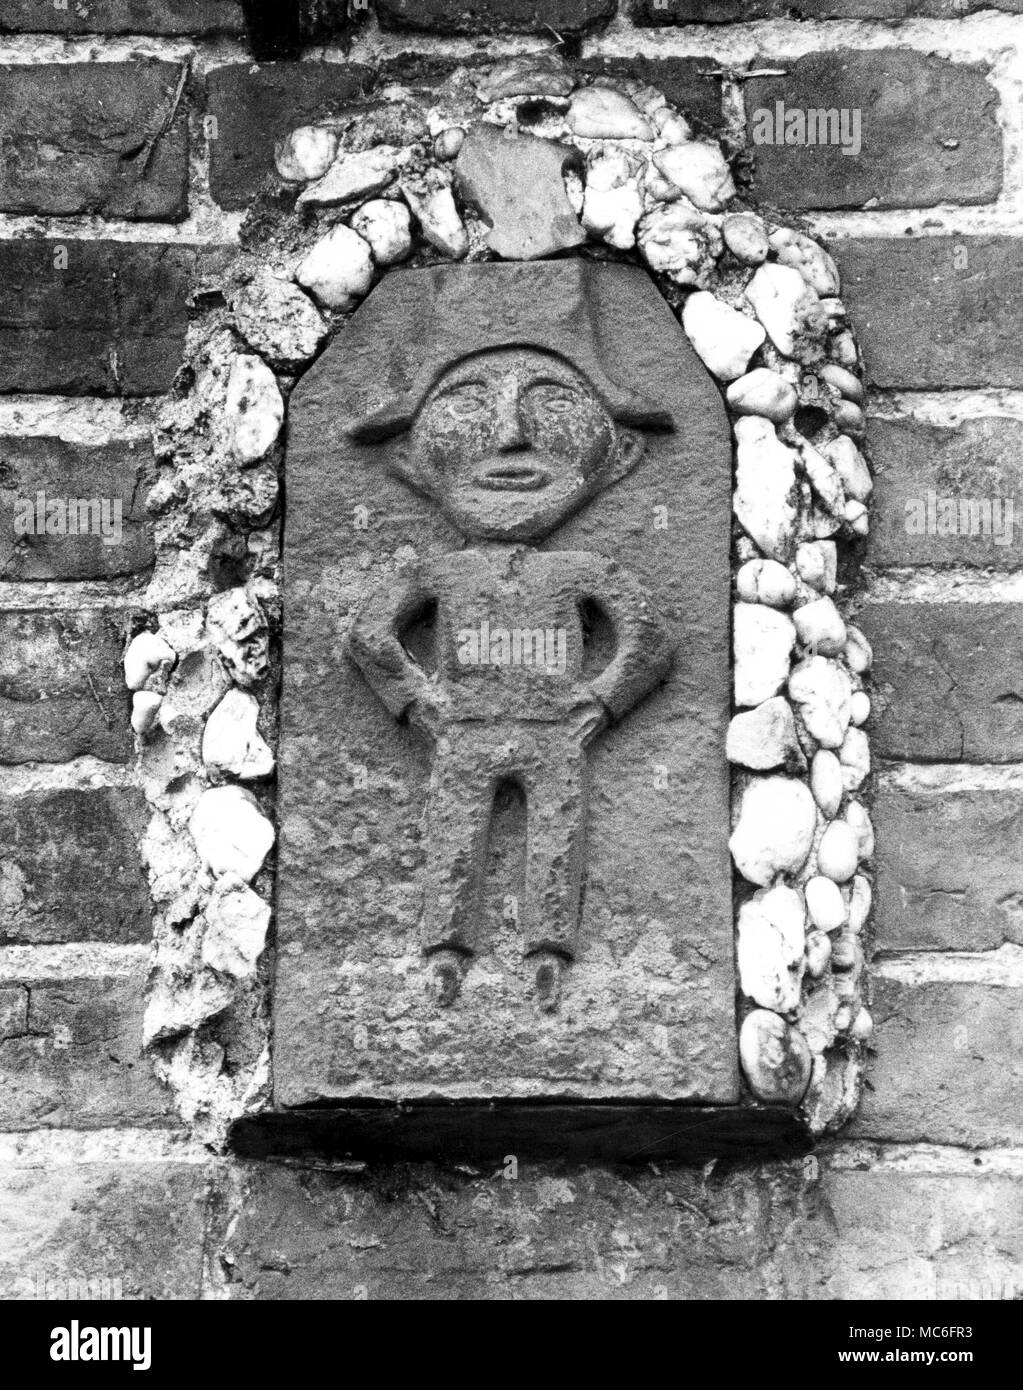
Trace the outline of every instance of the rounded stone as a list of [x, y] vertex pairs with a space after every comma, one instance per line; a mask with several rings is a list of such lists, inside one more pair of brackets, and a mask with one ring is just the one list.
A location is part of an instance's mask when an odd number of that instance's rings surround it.
[[257, 277], [237, 295], [232, 306], [239, 331], [254, 350], [276, 366], [290, 370], [301, 366], [315, 355], [327, 333], [327, 325], [311, 300], [294, 284], [269, 274]]
[[698, 291], [687, 298], [682, 315], [683, 326], [693, 346], [710, 371], [721, 381], [731, 381], [744, 374], [750, 358], [764, 341], [766, 334], [761, 325], [721, 301], [708, 291]]
[[871, 668], [873, 656], [871, 646], [860, 629], [852, 624], [846, 624], [847, 639], [845, 649], [845, 659], [851, 670], [859, 676], [865, 673]]
[[817, 295], [798, 270], [784, 265], [766, 263], [758, 268], [746, 289], [746, 296], [778, 351], [785, 357], [806, 363], [818, 362], [822, 354], [822, 341], [826, 328], [826, 319]]
[[807, 911], [812, 921], [817, 928], [825, 932], [836, 931], [844, 925], [847, 919], [847, 908], [840, 889], [833, 880], [822, 875], [816, 875], [808, 879], [804, 887]]
[[842, 768], [836, 753], [826, 749], [819, 749], [814, 755], [811, 766], [810, 782], [812, 793], [823, 814], [830, 819], [837, 815], [843, 792], [843, 777]]
[[294, 130], [275, 146], [275, 164], [281, 177], [290, 182], [305, 182], [322, 177], [334, 161], [338, 146], [338, 136], [336, 132], [320, 126], [304, 126]]
[[692, 203], [699, 209], [710, 212], [718, 212], [736, 193], [730, 169], [719, 145], [715, 142], [697, 140], [670, 147], [654, 155], [654, 163], [663, 175]]
[[808, 733], [825, 749], [839, 749], [843, 743], [850, 718], [851, 685], [847, 673], [834, 661], [822, 656], [814, 656], [799, 663], [792, 672], [788, 684], [788, 691], [791, 699], [797, 707]]
[[209, 717], [204, 729], [201, 748], [203, 762], [214, 771], [233, 775], [243, 780], [265, 777], [273, 772], [275, 764], [272, 751], [257, 731], [259, 701], [248, 692], [232, 686]]
[[129, 690], [141, 690], [147, 680], [163, 666], [169, 669], [176, 660], [176, 652], [159, 634], [145, 629], [136, 635], [128, 645], [123, 660], [125, 682]]
[[746, 562], [739, 570], [736, 579], [737, 593], [743, 601], [762, 604], [779, 609], [787, 607], [792, 603], [796, 593], [796, 583], [790, 571], [778, 561], [757, 558]]
[[817, 851], [817, 861], [820, 874], [839, 883], [847, 882], [855, 873], [859, 858], [859, 847], [856, 833], [845, 821], [835, 820], [826, 828]]
[[854, 1018], [849, 1030], [849, 1037], [854, 1041], [861, 1043], [869, 1042], [873, 1033], [873, 1020], [868, 1010], [861, 1006]]
[[755, 770], [764, 771], [783, 766], [790, 772], [802, 771], [806, 764], [798, 741], [792, 711], [784, 697], [776, 696], [768, 699], [754, 709], [736, 714], [730, 722], [726, 739], [726, 756], [729, 762]]
[[803, 782], [779, 776], [753, 779], [742, 792], [737, 824], [728, 844], [739, 872], [749, 881], [764, 887], [770, 886], [779, 874], [796, 873], [804, 866], [812, 847], [816, 818], [816, 807], [809, 790]]
[[733, 509], [739, 523], [750, 537], [767, 556], [780, 561], [789, 558], [793, 545], [797, 512], [793, 500], [796, 485], [795, 468], [797, 454], [778, 439], [773, 422], [758, 416], [744, 416], [734, 423], [733, 430], [736, 440], [736, 487], [733, 499]]
[[782, 884], [766, 891], [757, 892], [741, 906], [738, 915], [737, 958], [740, 986], [744, 994], [759, 1006], [783, 1013], [795, 1010], [799, 1005], [801, 979], [804, 966], [805, 931], [805, 912], [802, 898], [796, 890]]
[[869, 717], [871, 709], [871, 702], [865, 691], [857, 691], [852, 694], [850, 705], [851, 723], [858, 727], [864, 725]]
[[726, 214], [722, 224], [722, 233], [725, 244], [730, 252], [738, 259], [749, 265], [759, 265], [766, 260], [770, 249], [767, 231], [763, 219], [752, 212]]
[[353, 307], [368, 291], [372, 282], [373, 264], [369, 244], [351, 228], [341, 225], [333, 228], [312, 247], [297, 269], [295, 279], [323, 305], [332, 309], [343, 310]]
[[440, 132], [435, 138], [433, 147], [435, 157], [442, 162], [448, 162], [456, 159], [465, 141], [465, 131], [460, 127], [450, 127]]
[[635, 139], [650, 142], [654, 137], [654, 130], [632, 101], [622, 93], [606, 87], [591, 86], [578, 89], [573, 95], [567, 118], [568, 124], [573, 133], [583, 138], [602, 139]]
[[274, 841], [275, 835], [272, 823], [262, 814], [252, 794], [235, 785], [206, 789], [200, 797], [189, 823], [189, 828], [201, 860], [215, 876], [233, 873], [246, 882], [250, 882], [259, 870]]
[[799, 641], [805, 646], [826, 656], [836, 656], [844, 649], [846, 641], [846, 626], [833, 601], [827, 597], [822, 597], [796, 609], [793, 616]]
[[851, 727], [847, 732], [838, 755], [842, 767], [843, 785], [846, 791], [857, 791], [871, 771], [869, 743], [865, 734], [860, 728]]
[[870, 858], [874, 852], [874, 833], [870, 817], [866, 810], [859, 802], [851, 801], [846, 808], [845, 819], [855, 835], [857, 840], [859, 856], [862, 860]]
[[862, 932], [868, 918], [872, 903], [872, 891], [870, 883], [863, 875], [857, 874], [853, 879], [850, 892], [849, 915], [848, 925], [850, 930], [856, 932]]
[[369, 246], [374, 261], [379, 265], [390, 265], [400, 263], [410, 255], [413, 242], [410, 212], [404, 203], [385, 199], [374, 199], [366, 203], [351, 219], [352, 228]]
[[862, 382], [854, 373], [835, 363], [826, 363], [819, 370], [820, 377], [838, 391], [844, 397], [857, 403], [862, 403], [864, 396], [864, 388]]
[[766, 1104], [781, 1104], [794, 1107], [801, 1101], [808, 1087], [812, 1070], [812, 1057], [803, 1035], [776, 1013], [762, 1009], [755, 1009], [745, 1018], [740, 1030], [739, 1049], [743, 1071], [754, 1097]]
[[780, 691], [789, 674], [790, 658], [796, 635], [794, 626], [788, 616], [766, 605], [739, 603], [733, 609], [734, 681], [735, 703], [740, 706], [757, 706]]
[[276, 441], [284, 420], [284, 405], [275, 377], [263, 361], [255, 355], [244, 354], [234, 357], [229, 377], [225, 406], [225, 413], [234, 457], [243, 466], [251, 465], [264, 457]]
[[832, 940], [832, 966], [835, 971], [861, 971], [863, 964], [863, 951], [857, 934], [847, 930], [837, 931]]
[[806, 973], [813, 979], [821, 979], [829, 964], [831, 956], [831, 941], [826, 932], [814, 929], [806, 934]]
[[139, 690], [134, 693], [132, 703], [131, 725], [135, 733], [142, 737], [151, 731], [156, 724], [163, 698], [159, 693], [143, 690]]
[[798, 395], [791, 383], [778, 373], [766, 367], [757, 367], [731, 382], [726, 391], [726, 398], [732, 410], [741, 415], [750, 415], [763, 417], [775, 424], [783, 424], [793, 416], [798, 402]]
[[830, 297], [837, 295], [840, 289], [840, 278], [835, 261], [821, 245], [806, 235], [790, 228], [779, 228], [770, 234], [769, 245], [776, 255], [779, 264], [796, 269], [818, 295]]
[[837, 548], [834, 541], [826, 540], [801, 543], [797, 548], [795, 564], [798, 575], [808, 586], [822, 593], [829, 594], [834, 591], [837, 580]]
[[866, 425], [864, 413], [859, 405], [844, 398], [834, 403], [832, 410], [832, 418], [835, 425], [839, 430], [859, 438], [864, 434]]

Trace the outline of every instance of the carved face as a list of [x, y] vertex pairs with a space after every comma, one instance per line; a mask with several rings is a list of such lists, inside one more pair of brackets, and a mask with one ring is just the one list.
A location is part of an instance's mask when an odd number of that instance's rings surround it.
[[465, 536], [501, 539], [538, 539], [551, 531], [598, 490], [633, 465], [643, 448], [640, 435], [618, 429], [588, 383], [576, 370], [555, 355], [531, 349], [510, 348], [482, 353], [462, 360], [444, 373], [421, 407], [412, 426], [407, 470], [417, 485], [430, 495]]

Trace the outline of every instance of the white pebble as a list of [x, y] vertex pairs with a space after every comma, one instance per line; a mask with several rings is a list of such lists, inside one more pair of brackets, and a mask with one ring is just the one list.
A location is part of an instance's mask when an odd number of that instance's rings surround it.
[[592, 86], [580, 88], [574, 93], [567, 116], [568, 125], [576, 136], [594, 139], [634, 139], [649, 141], [654, 138], [654, 129], [628, 97], [610, 88]]
[[864, 876], [857, 874], [853, 880], [851, 887], [849, 911], [849, 930], [857, 933], [862, 931], [868, 918], [872, 903], [872, 890], [869, 882]]
[[835, 820], [827, 827], [818, 846], [817, 861], [820, 874], [839, 883], [847, 882], [855, 873], [859, 857], [857, 835], [845, 821]]
[[150, 732], [156, 724], [163, 698], [159, 693], [142, 690], [134, 692], [132, 703], [131, 725], [135, 733], [141, 737]]
[[857, 791], [869, 774], [871, 766], [868, 740], [864, 732], [859, 728], [851, 727], [847, 732], [838, 755], [843, 770], [843, 784], [846, 791]]
[[160, 635], [145, 629], [133, 638], [126, 649], [123, 661], [126, 687], [131, 690], [140, 690], [149, 678], [163, 666], [171, 667], [176, 659], [176, 652]]
[[752, 779], [742, 793], [737, 825], [729, 841], [729, 847], [738, 870], [749, 881], [765, 887], [770, 886], [779, 874], [796, 873], [803, 867], [811, 850], [816, 820], [816, 808], [811, 794], [803, 782], [779, 776]]
[[745, 372], [750, 358], [765, 340], [765, 331], [760, 324], [725, 304], [708, 291], [698, 291], [688, 297], [683, 310], [682, 323], [691, 343], [707, 367], [720, 380], [731, 382]]
[[838, 885], [830, 878], [817, 875], [808, 879], [804, 887], [807, 910], [811, 919], [816, 927], [825, 932], [836, 931], [845, 924], [847, 917], [847, 908]]
[[357, 202], [386, 188], [394, 179], [400, 165], [408, 160], [407, 152], [388, 145], [379, 145], [367, 150], [339, 157], [320, 180], [306, 188], [297, 200], [297, 206], [322, 207], [336, 207]]
[[789, 696], [796, 705], [808, 733], [825, 748], [836, 749], [841, 747], [849, 724], [851, 691], [848, 675], [837, 663], [822, 656], [814, 656], [799, 663], [792, 672], [788, 684]]
[[726, 756], [729, 762], [755, 770], [762, 771], [784, 766], [790, 771], [802, 770], [805, 764], [796, 733], [792, 711], [784, 697], [776, 696], [766, 700], [754, 709], [735, 715], [730, 722], [726, 740]]
[[313, 246], [299, 266], [295, 277], [299, 284], [311, 292], [320, 303], [330, 308], [342, 310], [353, 307], [368, 291], [372, 282], [373, 266], [369, 244], [352, 229], [343, 225], [334, 227]]
[[828, 749], [819, 749], [814, 755], [811, 766], [810, 785], [815, 799], [823, 814], [832, 819], [838, 812], [843, 792], [843, 780], [842, 767], [836, 754]]
[[871, 667], [873, 656], [871, 647], [865, 636], [859, 628], [851, 624], [847, 624], [847, 639], [845, 651], [845, 658], [851, 670], [859, 675], [866, 673]]
[[205, 764], [215, 771], [231, 774], [243, 780], [268, 776], [274, 771], [274, 758], [271, 750], [257, 731], [259, 703], [250, 693], [234, 687], [228, 691], [207, 720], [202, 739], [202, 757]]
[[872, 823], [866, 810], [859, 802], [850, 802], [846, 808], [845, 817], [847, 823], [856, 837], [860, 859], [868, 859], [874, 854], [874, 833]]
[[844, 489], [848, 496], [864, 504], [871, 494], [873, 482], [865, 460], [853, 441], [845, 435], [841, 435], [821, 446], [821, 451], [832, 464], [840, 478]]
[[625, 151], [604, 147], [588, 157], [584, 201], [581, 220], [587, 231], [619, 249], [626, 250], [634, 247], [636, 226], [645, 209], [638, 177]]
[[826, 321], [817, 296], [798, 271], [787, 266], [768, 263], [759, 267], [746, 289], [746, 296], [774, 344], [782, 355], [803, 362], [816, 361], [820, 355], [820, 341], [825, 330]]
[[292, 182], [305, 182], [322, 177], [334, 161], [338, 145], [338, 136], [334, 131], [318, 126], [304, 126], [296, 129], [275, 147], [275, 161], [278, 172], [283, 179]]
[[741, 989], [756, 1005], [782, 1013], [796, 1010], [800, 1000], [800, 987], [804, 964], [805, 936], [805, 912], [801, 895], [790, 887], [778, 885], [768, 890], [757, 892], [740, 907], [738, 917], [737, 962]]
[[733, 500], [733, 509], [740, 524], [755, 543], [771, 558], [783, 561], [792, 549], [797, 511], [794, 501], [796, 454], [778, 439], [771, 421], [755, 416], [747, 416], [736, 421], [733, 428], [737, 443], [736, 458], [736, 488]]
[[214, 875], [233, 873], [246, 882], [250, 881], [259, 870], [275, 839], [273, 825], [261, 812], [253, 796], [235, 784], [206, 789], [201, 795], [189, 823], [189, 829], [201, 859]]
[[232, 364], [228, 382], [225, 409], [233, 455], [238, 462], [244, 466], [257, 462], [265, 456], [278, 437], [284, 418], [284, 404], [274, 375], [262, 360], [254, 355], [244, 354], [236, 356]]
[[786, 379], [776, 372], [766, 367], [758, 367], [734, 381], [727, 387], [726, 396], [729, 406], [738, 414], [764, 417], [776, 424], [783, 424], [794, 414], [798, 401], [797, 391]]
[[654, 208], [641, 219], [637, 232], [637, 243], [641, 253], [652, 270], [665, 274], [675, 283], [683, 286], [700, 284], [713, 272], [721, 247], [720, 233], [712, 222], [694, 209], [678, 204]]
[[834, 591], [837, 580], [837, 548], [834, 541], [821, 540], [802, 543], [797, 547], [795, 563], [797, 572], [804, 583], [819, 592], [829, 594]]
[[759, 265], [766, 260], [769, 250], [769, 241], [765, 225], [762, 219], [754, 213], [728, 213], [722, 221], [722, 233], [725, 244], [730, 252], [738, 259], [749, 265]]
[[740, 599], [753, 603], [761, 603], [776, 608], [784, 608], [790, 605], [796, 594], [796, 582], [789, 570], [778, 561], [757, 558], [746, 562], [740, 567], [736, 579], [737, 592]]
[[309, 297], [294, 284], [267, 273], [261, 273], [237, 295], [232, 304], [234, 315], [240, 331], [254, 350], [277, 365], [291, 368], [300, 365], [314, 356], [327, 333], [327, 325]]
[[796, 636], [793, 623], [786, 615], [768, 606], [757, 604], [737, 603], [733, 612], [734, 685], [735, 703], [739, 706], [756, 706], [779, 692], [789, 675], [790, 659]]
[[420, 225], [423, 235], [431, 245], [453, 259], [460, 259], [467, 254], [469, 247], [468, 234], [456, 207], [450, 185], [427, 182], [423, 188], [406, 183], [402, 184], [402, 191]]
[[797, 1105], [806, 1092], [812, 1072], [812, 1059], [804, 1036], [773, 1011], [754, 1009], [744, 1020], [740, 1029], [739, 1048], [741, 1064], [748, 1083], [756, 1098], [768, 1104]]
[[685, 144], [672, 146], [655, 154], [654, 162], [659, 171], [697, 207], [705, 211], [717, 212], [736, 194], [730, 169], [717, 142], [693, 141]]
[[205, 965], [218, 972], [241, 980], [253, 978], [257, 963], [265, 947], [270, 921], [270, 906], [247, 886], [241, 885], [213, 895], [205, 913], [206, 927], [202, 944], [202, 959]]
[[840, 279], [835, 261], [827, 251], [810, 237], [789, 228], [780, 228], [771, 233], [769, 240], [770, 248], [775, 251], [779, 263], [796, 269], [820, 296], [836, 296], [840, 290]]
[[820, 979], [824, 974], [831, 958], [831, 941], [826, 933], [816, 929], [808, 932], [806, 938], [806, 973], [813, 979]]
[[861, 1006], [857, 1012], [848, 1031], [849, 1037], [854, 1041], [862, 1043], [868, 1043], [873, 1033], [873, 1020], [866, 1007]]
[[833, 601], [827, 597], [821, 597], [796, 609], [793, 616], [799, 640], [804, 646], [824, 655], [836, 656], [843, 651], [846, 641], [846, 629], [845, 624]]
[[871, 711], [871, 702], [865, 691], [855, 691], [851, 698], [850, 711], [852, 724], [858, 727], [866, 723]]
[[379, 265], [390, 265], [399, 263], [408, 257], [412, 249], [411, 216], [405, 204], [394, 200], [376, 199], [366, 203], [351, 219], [351, 226], [369, 245], [373, 259]]

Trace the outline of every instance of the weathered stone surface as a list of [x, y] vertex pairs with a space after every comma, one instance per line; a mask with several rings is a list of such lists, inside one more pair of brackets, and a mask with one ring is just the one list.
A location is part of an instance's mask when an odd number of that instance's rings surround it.
[[132, 219], [180, 220], [187, 215], [187, 107], [178, 90], [186, 70], [174, 63], [141, 60], [130, 63], [54, 64], [20, 64], [0, 67], [0, 211], [57, 215], [91, 214]]
[[456, 184], [463, 200], [477, 209], [490, 228], [486, 244], [502, 258], [516, 260], [545, 258], [584, 243], [587, 238], [567, 197], [563, 176], [566, 168], [582, 166], [578, 151], [567, 145], [522, 134], [513, 139], [506, 138], [501, 128], [483, 123], [469, 131], [455, 165]]
[[1017, 987], [969, 983], [905, 983], [874, 974], [870, 1009], [875, 1021], [873, 1058], [860, 1110], [849, 1132], [883, 1140], [972, 1145], [1019, 1144], [1023, 1135], [1019, 1099], [1023, 1078], [1023, 1050], [1020, 1045], [1021, 990]]
[[0, 762], [60, 762], [87, 754], [115, 762], [128, 761], [132, 750], [128, 704], [121, 666], [123, 639], [120, 616], [92, 610], [77, 613], [10, 610], [0, 613]]
[[187, 319], [187, 297], [205, 274], [215, 273], [222, 249], [85, 240], [33, 239], [0, 240], [0, 392], [50, 392], [131, 396], [157, 394], [167, 390], [181, 363]]
[[29, 793], [0, 800], [0, 943], [81, 941], [142, 942], [149, 940], [152, 930], [148, 885], [137, 847], [148, 817], [142, 794], [132, 789], [72, 789]]
[[1017, 658], [1023, 627], [1019, 605], [1003, 604], [868, 604], [860, 616], [875, 653], [872, 725], [873, 750], [880, 756], [925, 761], [1012, 762], [1023, 756], [1023, 667]]
[[149, 1059], [142, 1055], [142, 1004], [147, 968], [144, 964], [125, 968], [125, 974], [103, 978], [35, 979], [28, 960], [18, 981], [29, 986], [28, 1033], [0, 1041], [0, 1130], [37, 1126], [116, 1125], [128, 1119], [157, 1118], [170, 1109], [166, 1094], [154, 1077]]
[[[289, 589], [284, 650], [292, 691], [284, 704], [275, 1071], [277, 1103], [291, 1106], [328, 1096], [666, 1096], [734, 1102], [736, 1081], [726, 766], [721, 756], [728, 705], [728, 439], [719, 394], [647, 277], [638, 270], [568, 261], [395, 272], [377, 288], [298, 387], [289, 412]], [[564, 675], [455, 661], [454, 630], [474, 632], [486, 614], [493, 625], [549, 627], [565, 637]], [[436, 688], [408, 656], [388, 656], [392, 624], [424, 608], [433, 594], [439, 603]], [[500, 796], [487, 858], [479, 842], [498, 785], [521, 777], [544, 840], [530, 839], [522, 894], [522, 799]], [[594, 666], [581, 666], [578, 585], [623, 624], [614, 639], [597, 617]], [[538, 1009], [533, 951], [560, 967], [561, 1008]], [[686, 656], [663, 686], [641, 699], [665, 675], [665, 638], [683, 625]], [[669, 532], [651, 530], [644, 520], [662, 497], [676, 519]], [[339, 528], [336, 519], [369, 507], [370, 530]], [[585, 826], [587, 889], [577, 938], [582, 830]], [[439, 456], [460, 485], [448, 494], [433, 471]], [[440, 995], [462, 991], [446, 1009], [427, 996], [435, 967]], [[588, 812], [577, 778], [590, 739]], [[433, 827], [419, 827], [436, 758], [429, 806]], [[544, 882], [544, 844], [558, 855]], [[620, 724], [597, 739], [608, 710]], [[486, 880], [476, 914], [475, 874]], [[593, 405], [596, 381], [607, 407]]]
[[0, 1165], [0, 1222], [5, 1234], [0, 1256], [0, 1295], [4, 1300], [109, 1298], [178, 1300], [199, 1298], [207, 1193], [213, 1166], [178, 1162], [120, 1162], [11, 1163]]
[[245, 34], [245, 26], [242, 5], [236, 0], [89, 0], [87, 5], [68, 4], [62, 8], [34, 0], [5, 0], [3, 12], [0, 16], [0, 33], [12, 33], [195, 34], [223, 33], [237, 35]]
[[1019, 851], [1019, 829], [1023, 816], [1023, 792], [1006, 790], [910, 789], [886, 785], [880, 789], [874, 808], [878, 846], [875, 924], [879, 943], [887, 950], [942, 950], [977, 951], [993, 949], [1006, 941], [1023, 944], [1023, 871]]
[[1023, 564], [1023, 421], [994, 415], [967, 419], [954, 426], [934, 425], [915, 419], [871, 419], [870, 449], [877, 470], [874, 500], [871, 505], [869, 560], [876, 566], [955, 565], [1016, 569]]
[[0, 436], [0, 514], [4, 519], [0, 545], [0, 576], [6, 579], [27, 580], [110, 578], [142, 571], [153, 565], [155, 552], [144, 500], [156, 477], [151, 448], [146, 441], [83, 445], [55, 437]]
[[295, 129], [334, 113], [369, 89], [373, 79], [372, 70], [362, 65], [313, 62], [241, 64], [215, 68], [207, 77], [208, 107], [217, 122], [217, 138], [211, 142], [210, 187], [214, 199], [225, 209], [245, 209], [265, 177], [274, 170], [274, 144]]
[[962, 236], [889, 239], [877, 238], [843, 240], [832, 245], [842, 275], [842, 296], [856, 329], [870, 380], [875, 386], [932, 389], [956, 387], [1017, 387], [1023, 385], [1023, 358], [1018, 351], [1019, 325], [1023, 316], [1023, 245], [1017, 238]]
[[453, 0], [376, 0], [375, 9], [384, 27], [429, 30], [445, 33], [534, 32], [577, 33], [609, 18], [615, 11], [617, 0]]
[[[929, 17], [957, 19], [980, 10], [989, 9], [1023, 13], [1023, 0], [800, 0], [798, 11], [800, 17], [811, 19], [867, 19], [896, 20], [909, 17]], [[689, 23], [720, 24], [771, 18], [787, 19], [793, 15], [791, 0], [632, 0], [632, 14], [636, 23], [646, 25]]]
[[662, 93], [667, 100], [702, 130], [715, 131], [720, 129], [722, 121], [720, 64], [711, 58], [663, 58], [630, 57], [626, 59], [608, 58], [585, 58], [573, 66], [579, 71], [597, 76], [632, 79], [650, 85]]
[[[748, 130], [754, 161], [756, 187], [775, 204], [795, 208], [894, 207], [927, 207], [948, 201], [967, 204], [989, 202], [998, 195], [1002, 177], [1002, 144], [997, 118], [998, 96], [981, 65], [966, 65], [907, 50], [842, 50], [811, 54], [794, 60], [756, 59], [753, 68], [784, 68], [784, 75], [754, 78], [744, 84]], [[779, 139], [777, 102], [787, 111], [844, 110], [860, 113], [859, 141], [854, 145], [852, 126], [846, 131], [847, 149], [837, 142], [785, 144], [784, 117]], [[770, 133], [773, 143], [758, 143], [758, 112], [771, 117], [759, 116], [760, 138]]]
[[[883, 1165], [872, 1145], [863, 1144], [848, 1152], [706, 1175], [696, 1168], [639, 1166], [626, 1172], [519, 1164], [517, 1178], [507, 1179], [500, 1153], [469, 1171], [419, 1165], [403, 1169], [400, 1196], [390, 1175], [370, 1172], [363, 1179], [265, 1164], [243, 1168], [246, 1209], [222, 1247], [231, 1257], [234, 1297], [265, 1300], [309, 1298], [555, 1300], [1010, 1298], [1019, 1291], [1023, 1238], [1020, 1179], [996, 1172], [982, 1154], [970, 1173], [920, 1173]], [[400, 1238], [394, 1225], [397, 1198], [401, 1204]]]

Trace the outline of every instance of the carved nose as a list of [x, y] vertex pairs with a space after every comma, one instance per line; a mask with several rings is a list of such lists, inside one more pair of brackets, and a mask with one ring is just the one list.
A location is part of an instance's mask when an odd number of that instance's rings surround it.
[[529, 447], [529, 441], [525, 427], [518, 390], [501, 394], [498, 408], [496, 444], [500, 452], [515, 452]]

